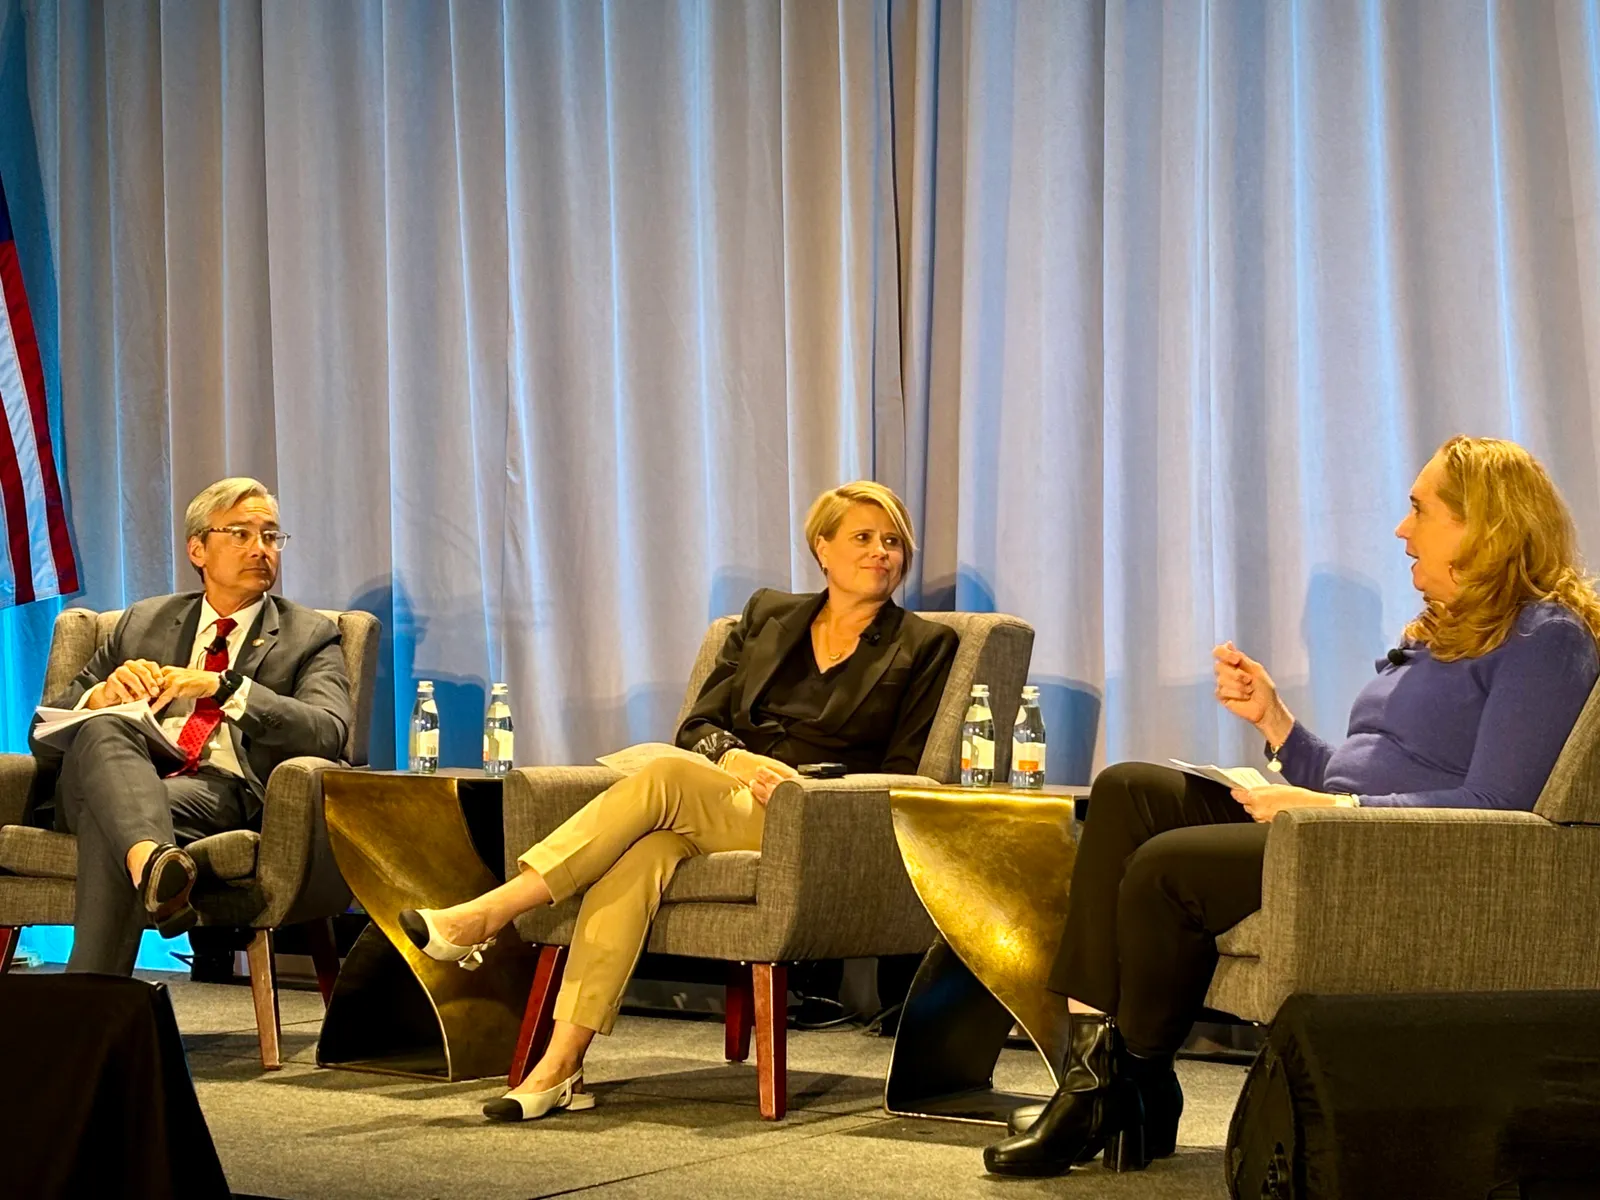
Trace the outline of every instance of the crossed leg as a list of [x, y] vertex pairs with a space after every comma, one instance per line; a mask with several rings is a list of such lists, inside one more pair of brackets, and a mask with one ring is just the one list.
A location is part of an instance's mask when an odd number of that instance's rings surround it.
[[524, 912], [583, 893], [548, 1048], [515, 1091], [543, 1091], [576, 1074], [596, 1033], [610, 1033], [625, 987], [644, 946], [664, 891], [681, 861], [705, 852], [760, 849], [765, 812], [742, 784], [710, 763], [663, 758], [605, 791], [521, 857], [519, 876], [472, 900], [432, 915], [439, 934], [461, 945], [484, 941]]

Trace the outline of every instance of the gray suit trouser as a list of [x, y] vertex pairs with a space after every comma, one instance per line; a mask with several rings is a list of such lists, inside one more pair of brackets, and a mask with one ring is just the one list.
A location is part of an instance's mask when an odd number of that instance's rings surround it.
[[145, 840], [183, 845], [211, 834], [247, 826], [247, 787], [242, 779], [203, 767], [197, 775], [161, 778], [179, 764], [174, 761], [153, 762], [148, 742], [127, 722], [114, 716], [82, 722], [63, 760], [56, 793], [57, 808], [78, 843], [74, 942], [66, 970], [127, 975], [131, 973], [148, 916], [125, 862], [130, 847]]

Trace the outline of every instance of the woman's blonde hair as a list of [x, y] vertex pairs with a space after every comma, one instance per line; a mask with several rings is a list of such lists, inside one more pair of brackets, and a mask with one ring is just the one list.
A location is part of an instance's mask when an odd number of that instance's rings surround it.
[[1444, 468], [1437, 496], [1466, 527], [1452, 568], [1459, 590], [1447, 604], [1432, 602], [1405, 628], [1406, 639], [1428, 646], [1435, 659], [1449, 661], [1480, 656], [1498, 647], [1509, 637], [1524, 604], [1548, 601], [1564, 605], [1580, 618], [1600, 643], [1600, 595], [1579, 560], [1575, 527], [1563, 498], [1540, 464], [1522, 446], [1500, 439], [1457, 436], [1446, 441], [1436, 453]]
[[909, 513], [903, 502], [893, 490], [879, 482], [862, 480], [849, 483], [824, 491], [809, 508], [804, 523], [804, 533], [808, 547], [817, 558], [816, 545], [818, 538], [830, 539], [836, 534], [846, 513], [852, 505], [859, 503], [875, 504], [888, 515], [904, 545], [904, 559], [901, 578], [909, 572], [916, 548], [916, 542]]

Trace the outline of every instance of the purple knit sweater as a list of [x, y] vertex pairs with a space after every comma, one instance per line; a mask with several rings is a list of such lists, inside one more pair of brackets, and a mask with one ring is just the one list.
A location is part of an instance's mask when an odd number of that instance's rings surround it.
[[1325, 792], [1358, 794], [1362, 806], [1490, 808], [1531, 810], [1600, 672], [1595, 641], [1582, 621], [1564, 605], [1542, 603], [1525, 606], [1505, 643], [1481, 657], [1441, 663], [1424, 647], [1406, 647], [1403, 666], [1380, 658], [1377, 677], [1361, 691], [1352, 708], [1347, 739], [1335, 749], [1296, 723], [1279, 754], [1283, 777], [1294, 785]]

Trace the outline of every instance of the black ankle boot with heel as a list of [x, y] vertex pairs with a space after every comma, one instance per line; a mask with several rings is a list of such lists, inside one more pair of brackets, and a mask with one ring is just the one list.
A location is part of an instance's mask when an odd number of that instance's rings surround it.
[[986, 1170], [994, 1174], [1020, 1176], [1060, 1175], [1076, 1163], [1088, 1161], [1104, 1149], [1106, 1165], [1118, 1170], [1137, 1170], [1148, 1162], [1142, 1106], [1137, 1088], [1116, 1068], [1121, 1054], [1114, 1020], [1104, 1014], [1072, 1014], [1067, 1065], [1058, 1090], [1026, 1130], [984, 1149]]
[[1167, 1157], [1175, 1152], [1178, 1127], [1184, 1104], [1183, 1092], [1177, 1078], [1172, 1056], [1142, 1058], [1124, 1050], [1119, 1062], [1122, 1074], [1133, 1084], [1139, 1095], [1143, 1112], [1145, 1147], [1149, 1159]]
[[[1138, 1091], [1144, 1118], [1145, 1152], [1150, 1160], [1170, 1156], [1176, 1149], [1178, 1128], [1184, 1104], [1183, 1094], [1174, 1069], [1174, 1060], [1170, 1055], [1154, 1059], [1142, 1059], [1124, 1050], [1113, 1068], [1114, 1074], [1119, 1069], [1130, 1080]], [[1013, 1135], [1022, 1134], [1032, 1128], [1046, 1106], [1043, 1102], [1022, 1106], [1012, 1111], [1008, 1118], [1008, 1130]], [[1089, 1161], [1094, 1156], [1088, 1155], [1078, 1161]]]

